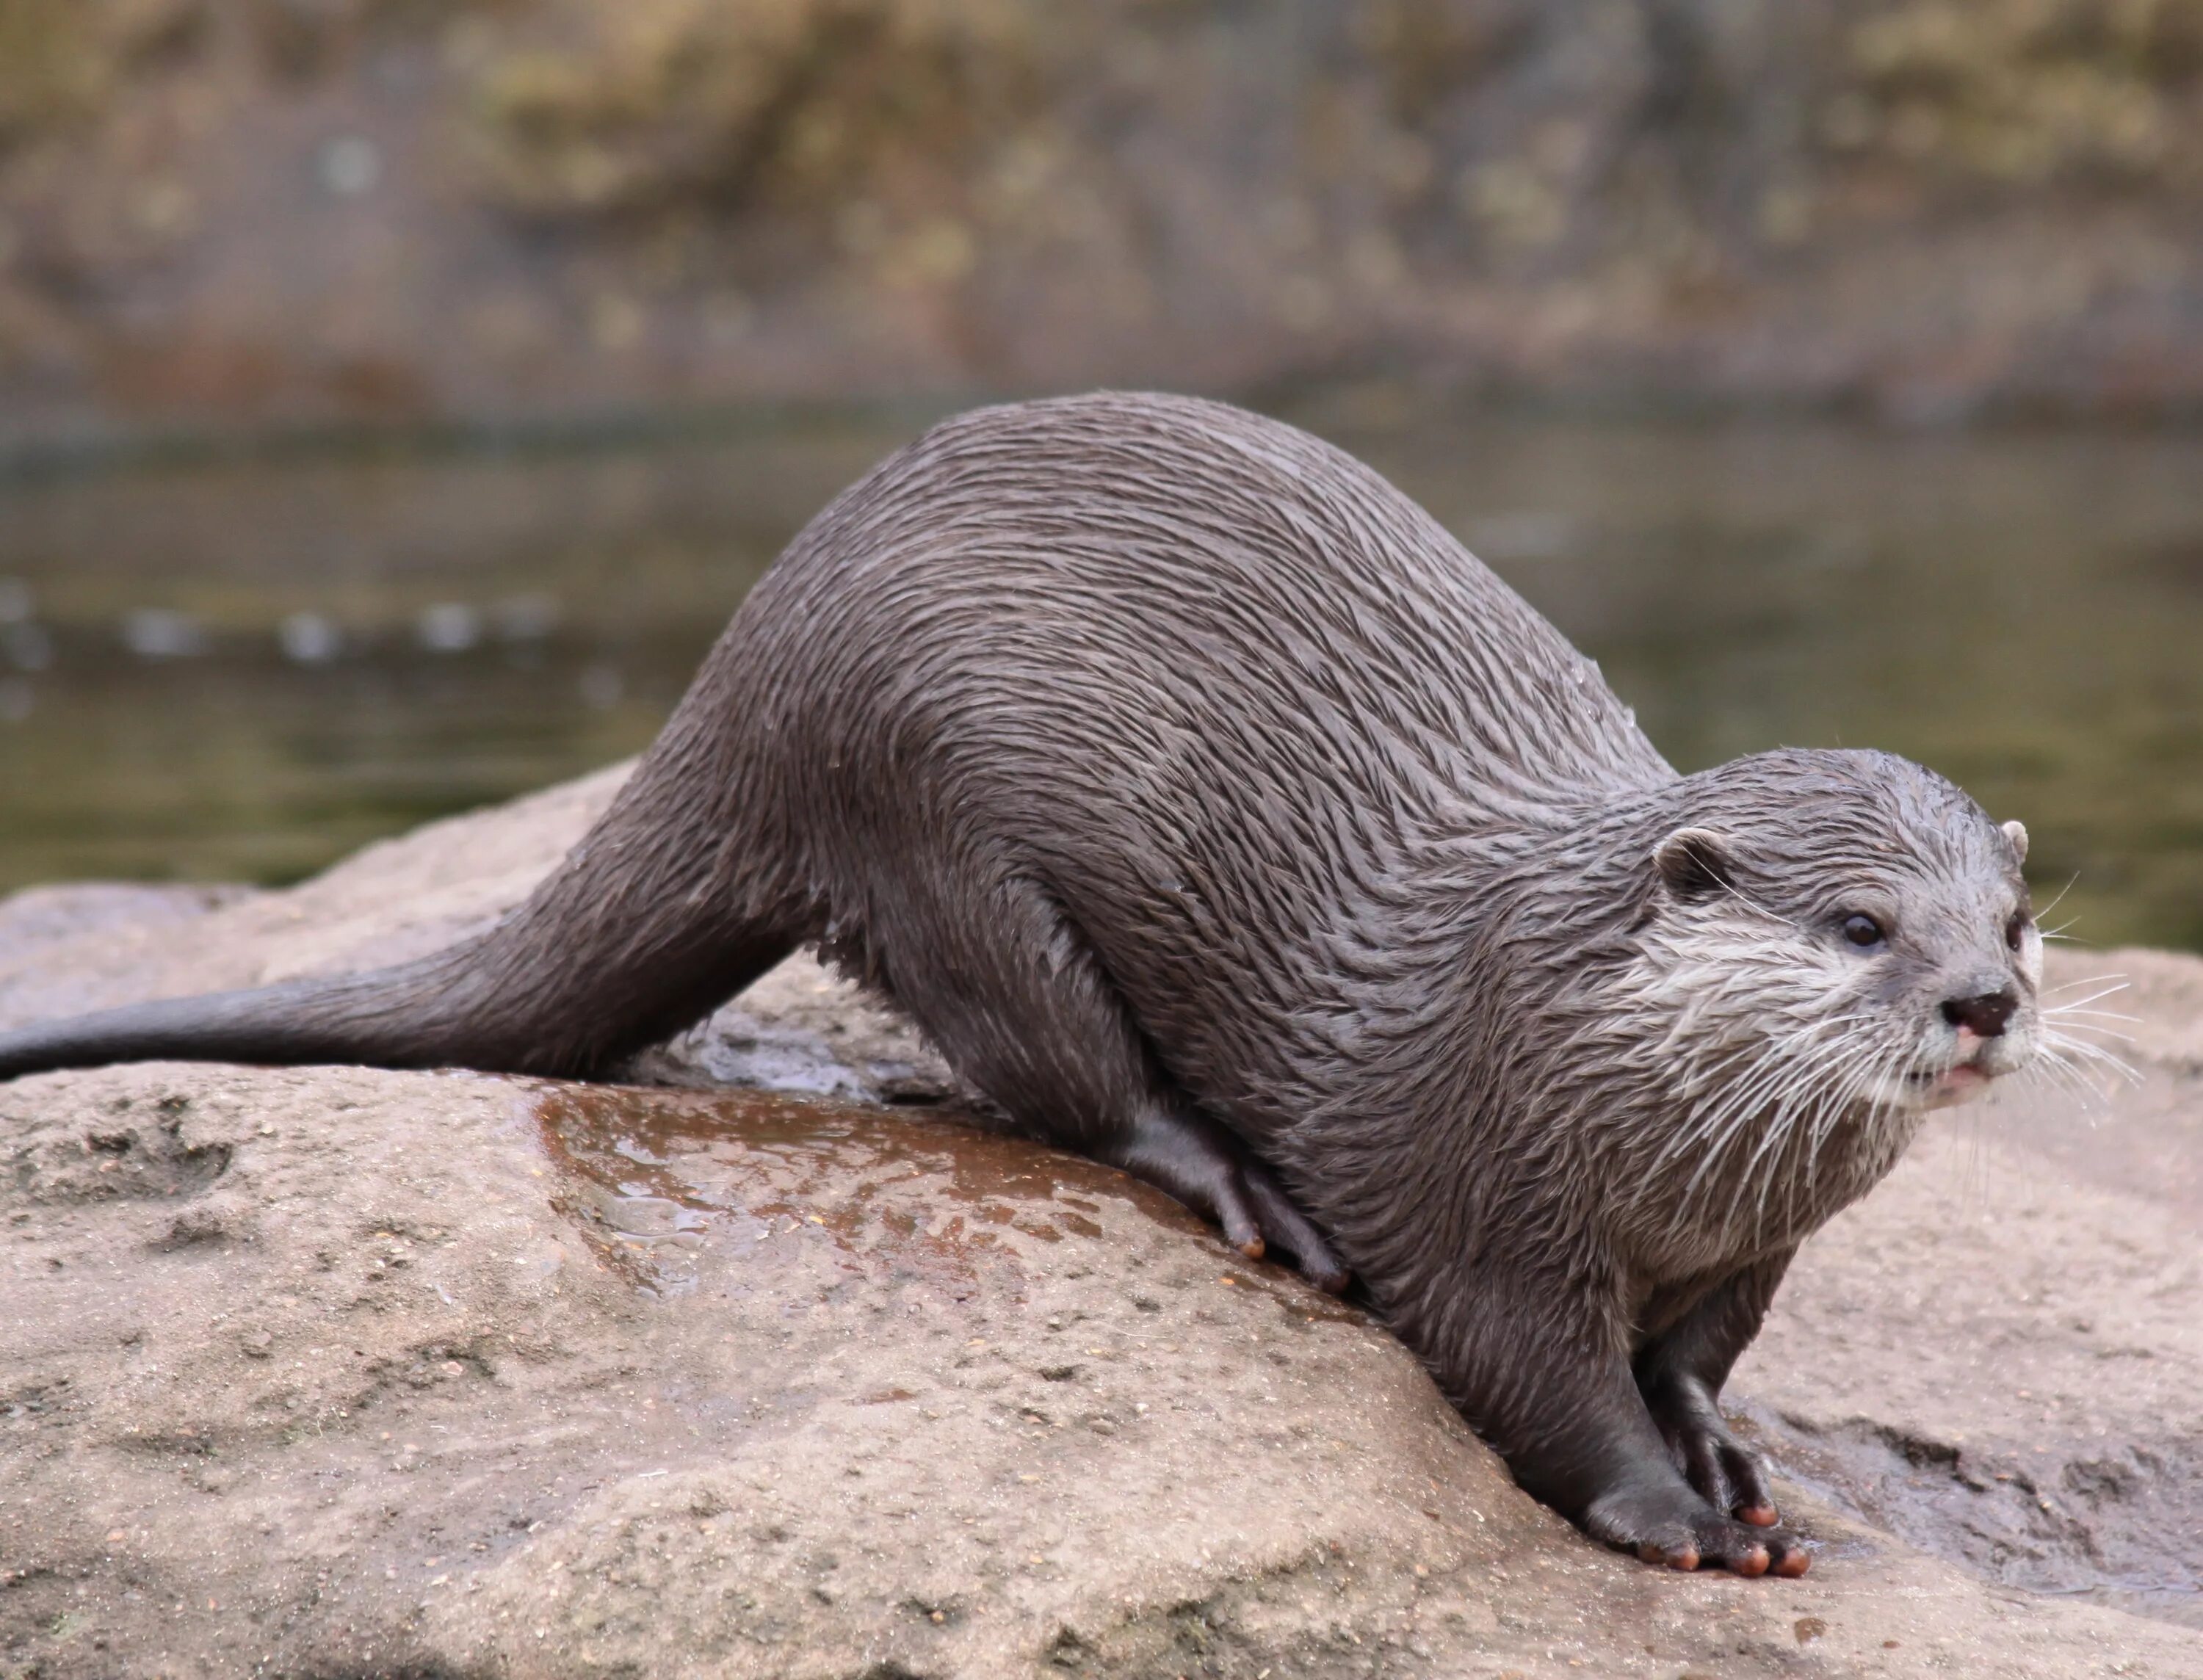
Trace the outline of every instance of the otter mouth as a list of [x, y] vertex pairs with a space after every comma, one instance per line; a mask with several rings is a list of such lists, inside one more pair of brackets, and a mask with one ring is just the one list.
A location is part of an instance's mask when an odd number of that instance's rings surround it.
[[1976, 1061], [1965, 1061], [1939, 1070], [1920, 1070], [1906, 1075], [1906, 1088], [1922, 1106], [1930, 1108], [1951, 1106], [1974, 1099], [1987, 1091], [1997, 1073]]

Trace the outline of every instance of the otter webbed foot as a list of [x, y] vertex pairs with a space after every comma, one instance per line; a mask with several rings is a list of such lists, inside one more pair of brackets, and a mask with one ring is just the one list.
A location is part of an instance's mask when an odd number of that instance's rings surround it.
[[1644, 1394], [1646, 1404], [1679, 1471], [1710, 1506], [1759, 1529], [1771, 1528], [1780, 1521], [1764, 1459], [1737, 1440], [1721, 1415], [1713, 1395], [1701, 1383], [1678, 1377], [1656, 1385]]
[[1634, 1553], [1645, 1561], [1682, 1570], [1718, 1565], [1744, 1577], [1804, 1575], [1810, 1565], [1810, 1553], [1797, 1537], [1777, 1527], [1757, 1527], [1722, 1514], [1693, 1492], [1671, 1483], [1621, 1488], [1604, 1494], [1586, 1509], [1580, 1521], [1592, 1536]]
[[1234, 1136], [1207, 1119], [1150, 1109], [1103, 1158], [1160, 1188], [1220, 1227], [1226, 1241], [1251, 1259], [1260, 1259], [1273, 1247], [1290, 1253], [1309, 1282], [1332, 1294], [1341, 1294], [1351, 1276], [1266, 1165], [1253, 1157]]

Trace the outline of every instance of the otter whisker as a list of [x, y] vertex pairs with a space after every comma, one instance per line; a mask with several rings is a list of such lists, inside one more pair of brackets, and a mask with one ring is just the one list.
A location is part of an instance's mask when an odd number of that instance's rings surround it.
[[1810, 1024], [1751, 1048], [1753, 1058], [1741, 1073], [1728, 1074], [1724, 1069], [1726, 1088], [1722, 1100], [1710, 1106], [1694, 1109], [1689, 1120], [1655, 1159], [1654, 1167], [1663, 1165], [1696, 1144], [1706, 1141], [1733, 1114], [1759, 1101], [1795, 1068], [1787, 1059], [1796, 1043], [1839, 1024], [1863, 1018], [1854, 1015]]
[[2108, 1105], [2112, 1087], [2121, 1081], [2137, 1087], [2141, 1082], [2141, 1076], [2122, 1059], [2094, 1044], [2052, 1030], [2044, 1032], [2039, 1053], [2050, 1069], [2064, 1073], [2071, 1098], [2090, 1113]]
[[2037, 1088], [2048, 1095], [2061, 1098], [2077, 1105], [2084, 1117], [2093, 1125], [2094, 1112], [2105, 1105], [2103, 1091], [2062, 1055], [2046, 1047], [2029, 1073]]
[[[1759, 1187], [1755, 1217], [1764, 1221], [1767, 1199], [1790, 1143], [1809, 1113], [1817, 1117], [1825, 1110], [1831, 1096], [1843, 1088], [1848, 1079], [1823, 1090], [1816, 1081], [1803, 1080], [1771, 1116], [1766, 1135], [1745, 1165], [1737, 1194], [1732, 1203], [1732, 1217], [1744, 1190], [1756, 1179]], [[1763, 1173], [1758, 1170], [1763, 1159], [1769, 1169]], [[1838, 1046], [1848, 1050], [1848, 1041]]]
[[2033, 913], [2038, 923], [2058, 905], [2077, 883], [2080, 873], [2076, 870], [2064, 886], [2049, 902]]
[[1768, 1133], [1746, 1164], [1746, 1172], [1772, 1144], [1780, 1142], [1799, 1122], [1804, 1113], [1828, 1093], [1827, 1075], [1856, 1052], [1855, 1035], [1845, 1034], [1815, 1049], [1812, 1054], [1793, 1065], [1793, 1083], [1763, 1116]]
[[1785, 1058], [1769, 1053], [1759, 1060], [1732, 1094], [1699, 1115], [1662, 1152], [1655, 1164], [1661, 1167], [1686, 1153], [1697, 1152], [1702, 1158], [1674, 1214], [1678, 1223], [1688, 1219], [1690, 1193], [1711, 1164], [1720, 1158], [1735, 1115], [1754, 1109], [1763, 1099], [1778, 1090], [1791, 1071]]
[[[1793, 1132], [1798, 1116], [1819, 1091], [1819, 1078], [1825, 1067], [1852, 1049], [1848, 1035], [1814, 1046], [1803, 1059], [1778, 1070], [1790, 1076], [1790, 1082], [1769, 1109], [1757, 1102], [1739, 1105], [1686, 1188], [1682, 1203], [1686, 1207], [1692, 1205], [1711, 1169], [1723, 1159], [1730, 1141], [1755, 1115], [1763, 1114], [1767, 1129], [1759, 1144], [1736, 1174], [1737, 1183], [1726, 1218], [1733, 1224], [1745, 1192], [1760, 1176], [1756, 1168], [1771, 1148], [1776, 1151], [1774, 1159], [1781, 1160], [1781, 1146]], [[1762, 1217], [1766, 1191], [1763, 1186], [1761, 1195]]]
[[1799, 1090], [1798, 1101], [1778, 1111], [1765, 1136], [1745, 1166], [1739, 1192], [1732, 1200], [1731, 1217], [1740, 1205], [1742, 1188], [1757, 1182], [1754, 1219], [1762, 1229], [1766, 1224], [1769, 1196], [1778, 1181], [1784, 1187], [1783, 1210], [1787, 1218], [1794, 1217], [1803, 1186], [1793, 1158], [1802, 1146], [1810, 1159], [1812, 1137], [1834, 1093], [1854, 1074], [1840, 1074], [1834, 1082], [1815, 1082]]
[[1779, 915], [1757, 902], [1732, 882], [1725, 882], [1722, 889], [1726, 896], [1740, 904], [1777, 926], [1787, 928], [1791, 925], [1789, 918]]
[[1812, 1111], [1804, 1134], [1805, 1158], [1804, 1176], [1810, 1184], [1821, 1141], [1839, 1121], [1871, 1070], [1871, 1044], [1865, 1046], [1863, 1054], [1855, 1055], [1840, 1076], [1824, 1088]]
[[2100, 985], [2108, 981], [2130, 983], [2129, 976], [2122, 973], [2106, 973], [2070, 981], [2046, 990], [2042, 995], [2049, 996], [2088, 986]]
[[2119, 1011], [2097, 1010], [2077, 1006], [2069, 1009], [2041, 1011], [2041, 1015], [2046, 1022], [2052, 1022], [2062, 1026], [2082, 1026], [2091, 1021], [2112, 1021], [2131, 1025], [2140, 1024], [2140, 1017]]
[[[2073, 1031], [2096, 1033], [2128, 1044], [2137, 1042], [2134, 1035], [2106, 1025], [2089, 1021], [2067, 1021], [2058, 1024]], [[2132, 1017], [2113, 1017], [2113, 1019], [2132, 1020]]]
[[[2066, 1010], [2093, 1004], [2123, 991], [2130, 989], [2129, 982], [2122, 980], [2114, 983], [2103, 985], [2101, 988], [2084, 997], [2053, 1006], [2054, 1010]], [[2053, 1012], [2046, 1009], [2045, 1012]]]
[[2092, 1041], [2072, 1037], [2052, 1027], [2044, 1030], [2045, 1042], [2089, 1065], [2100, 1068], [2137, 1087], [2142, 1082], [2141, 1074], [2122, 1058]]
[[[1680, 1083], [1678, 1095], [1690, 1102], [1708, 1088], [1722, 1091], [1733, 1090], [1735, 1082], [1756, 1071], [1778, 1047], [1762, 1040], [1737, 1045], [1723, 1052], [1718, 1058], [1694, 1062]], [[1695, 1105], [1690, 1111], [1694, 1117], [1701, 1111]]]
[[[1809, 1138], [1804, 1176], [1809, 1188], [1816, 1183], [1819, 1160], [1825, 1145], [1846, 1116], [1869, 1093], [1885, 1088], [1888, 1081], [1897, 1074], [1899, 1060], [1905, 1052], [1901, 1042], [1880, 1057], [1863, 1058], [1850, 1079], [1831, 1096]], [[1869, 1104], [1870, 1112], [1881, 1105]]]
[[1817, 1094], [1817, 1082], [1809, 1074], [1795, 1081], [1765, 1117], [1762, 1137], [1736, 1175], [1737, 1182], [1728, 1211], [1728, 1218], [1733, 1223], [1745, 1191], [1756, 1182], [1760, 1185], [1759, 1212], [1763, 1217], [1766, 1180], [1758, 1170], [1761, 1162], [1771, 1155], [1777, 1160], [1792, 1135], [1798, 1115], [1803, 1111], [1806, 1103]]
[[1866, 1093], [1876, 1088], [1886, 1075], [1885, 1065], [1892, 1058], [1869, 1058], [1862, 1059], [1848, 1081], [1834, 1093], [1816, 1122], [1809, 1139], [1804, 1176], [1809, 1188], [1815, 1183], [1821, 1152], [1843, 1117]]
[[2069, 1044], [2079, 1042], [2051, 1027], [2044, 1026], [2038, 1032], [2035, 1058], [2044, 1064], [2053, 1067], [2071, 1067], [2073, 1060], [2064, 1047]]
[[1818, 1165], [1823, 1147], [1850, 1108], [1871, 1070], [1873, 1063], [1864, 1058], [1855, 1062], [1843, 1079], [1825, 1094], [1815, 1111], [1804, 1138], [1804, 1158], [1800, 1170], [1789, 1176], [1792, 1190], [1789, 1205], [1793, 1213], [1799, 1196], [1810, 1195], [1817, 1187]]
[[2055, 1038], [2046, 1031], [2039, 1037], [2035, 1058], [2026, 1071], [2031, 1076], [2039, 1076], [2046, 1080], [2058, 1079], [2070, 1082], [2079, 1076], [2074, 1060], [2062, 1047], [2062, 1035]]
[[1798, 1055], [1801, 1051], [1809, 1057], [1818, 1053], [1800, 1032], [1766, 1043], [1747, 1068], [1730, 1076], [1720, 1101], [1698, 1106], [1678, 1141], [1678, 1146], [1704, 1142], [1715, 1135], [1734, 1111], [1759, 1100], [1795, 1071]]
[[[1822, 1082], [1793, 1112], [1781, 1114], [1745, 1173], [1745, 1182], [1757, 1182], [1754, 1218], [1763, 1230], [1770, 1194], [1778, 1179], [1787, 1187], [1783, 1207], [1791, 1220], [1798, 1217], [1799, 1197], [1811, 1188], [1820, 1143], [1849, 1108], [1850, 1094], [1872, 1069], [1870, 1060], [1855, 1059], [1832, 1081]], [[1805, 1158], [1802, 1166], [1793, 1158], [1801, 1145]], [[1742, 1185], [1732, 1211], [1740, 1203]]]
[[1661, 1164], [1675, 1156], [1686, 1143], [1703, 1145], [1704, 1155], [1698, 1168], [1670, 1211], [1668, 1230], [1679, 1234], [1686, 1229], [1694, 1215], [1699, 1184], [1711, 1167], [1720, 1160], [1733, 1123], [1730, 1117], [1755, 1111], [1765, 1096], [1781, 1088], [1782, 1082], [1795, 1076], [1795, 1070], [1787, 1055], [1787, 1040], [1770, 1041], [1726, 1098], [1693, 1117], [1692, 1122], [1660, 1156]]
[[2131, 1075], [2134, 1071], [2123, 1061], [2093, 1041], [2073, 1037], [2066, 1029], [2069, 1024], [2075, 1030], [2089, 1029], [2087, 1023], [2074, 1023], [2059, 1024], [2046, 1024], [2041, 1029], [2043, 1041], [2085, 1058], [2099, 1059], [2115, 1065], [2122, 1071]]
[[[1810, 1047], [1802, 1063], [1788, 1058], [1789, 1042], [1776, 1040], [1752, 1070], [1722, 1102], [1686, 1129], [1681, 1142], [1703, 1142], [1707, 1154], [1686, 1189], [1686, 1196], [1722, 1154], [1730, 1138], [1786, 1082], [1798, 1077], [1805, 1069], [1843, 1047], [1840, 1040]], [[1662, 1159], [1679, 1152], [1673, 1145]]]

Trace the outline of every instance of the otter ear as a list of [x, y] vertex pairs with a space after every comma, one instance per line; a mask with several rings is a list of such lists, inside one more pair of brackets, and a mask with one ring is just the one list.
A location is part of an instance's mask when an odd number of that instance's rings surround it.
[[1716, 832], [1698, 828], [1684, 828], [1667, 836], [1653, 852], [1654, 864], [1670, 891], [1683, 899], [1697, 899], [1729, 889], [1733, 881], [1733, 863], [1725, 839]]
[[2024, 864], [2029, 850], [2029, 834], [2023, 824], [2015, 819], [2002, 823], [2002, 831], [2011, 846], [2017, 863]]

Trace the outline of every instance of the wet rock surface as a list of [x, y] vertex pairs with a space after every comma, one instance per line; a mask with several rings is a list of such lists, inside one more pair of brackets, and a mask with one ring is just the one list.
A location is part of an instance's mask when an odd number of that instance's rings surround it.
[[[2142, 1086], [2086, 1131], [2067, 1105], [2000, 1102], [1928, 1139], [1887, 1184], [1809, 1247], [1730, 1395], [1788, 1475], [1785, 1500], [1821, 1550], [1802, 1583], [1674, 1577], [1599, 1550], [1519, 1492], [1382, 1329], [1273, 1268], [1248, 1265], [1171, 1202], [1107, 1170], [965, 1123], [923, 1046], [810, 964], [791, 964], [618, 1087], [379, 1071], [154, 1065], [44, 1076], [0, 1088], [0, 1671], [26, 1675], [1499, 1675], [2203, 1674], [2194, 1168], [2203, 964], [2122, 953], [2135, 979]], [[195, 905], [156, 893], [132, 917], [92, 897], [74, 934], [62, 893], [0, 909], [0, 1017], [405, 955], [494, 915], [547, 865], [617, 781], [617, 772], [375, 849], [295, 891]]]

